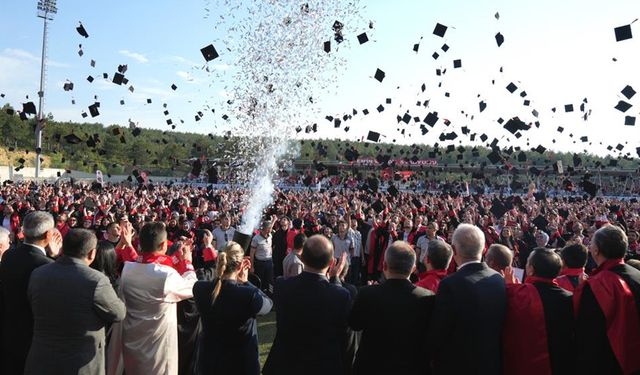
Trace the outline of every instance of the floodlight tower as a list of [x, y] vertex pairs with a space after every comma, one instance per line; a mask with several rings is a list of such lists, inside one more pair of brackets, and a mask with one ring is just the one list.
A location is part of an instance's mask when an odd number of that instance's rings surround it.
[[41, 61], [40, 84], [40, 88], [38, 93], [39, 99], [39, 104], [37, 116], [37, 123], [35, 132], [36, 140], [36, 151], [35, 174], [36, 181], [39, 178], [41, 166], [42, 138], [42, 132], [45, 120], [44, 111], [44, 89], [46, 78], [47, 44], [47, 29], [48, 21], [52, 21], [55, 14], [57, 13], [56, 0], [39, 0], [37, 4], [37, 16], [43, 19], [43, 28], [42, 51]]

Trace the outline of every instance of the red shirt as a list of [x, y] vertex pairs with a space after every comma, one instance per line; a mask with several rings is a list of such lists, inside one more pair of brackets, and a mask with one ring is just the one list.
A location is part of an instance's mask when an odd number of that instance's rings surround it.
[[435, 293], [437, 293], [438, 287], [440, 282], [443, 278], [447, 276], [447, 270], [431, 270], [422, 274], [420, 280], [416, 284], [416, 286], [431, 290]]

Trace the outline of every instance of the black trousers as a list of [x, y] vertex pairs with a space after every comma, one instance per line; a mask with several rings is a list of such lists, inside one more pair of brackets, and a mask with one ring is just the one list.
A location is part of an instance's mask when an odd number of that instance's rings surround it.
[[260, 278], [261, 282], [261, 287], [262, 291], [266, 293], [270, 298], [273, 292], [274, 273], [273, 259], [263, 260], [254, 259], [254, 266], [255, 274]]
[[348, 279], [350, 283], [357, 286], [360, 285], [361, 261], [362, 263], [361, 257], [352, 257], [349, 271], [348, 275]]

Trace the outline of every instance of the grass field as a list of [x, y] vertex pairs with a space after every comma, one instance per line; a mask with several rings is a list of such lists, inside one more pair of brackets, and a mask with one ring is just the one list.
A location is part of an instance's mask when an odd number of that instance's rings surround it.
[[262, 365], [263, 366], [273, 342], [275, 335], [276, 331], [275, 312], [272, 311], [268, 314], [257, 319], [258, 323], [258, 332], [260, 363], [262, 369]]

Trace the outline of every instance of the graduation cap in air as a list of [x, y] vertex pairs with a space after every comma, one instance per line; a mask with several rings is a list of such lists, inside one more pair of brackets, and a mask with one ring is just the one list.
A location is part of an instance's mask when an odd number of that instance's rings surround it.
[[503, 202], [498, 199], [494, 199], [491, 206], [490, 211], [496, 218], [496, 219], [500, 219], [504, 214], [508, 212], [508, 210], [504, 204]]
[[175, 91], [176, 89], [177, 91], [177, 86], [174, 84], [172, 84], [171, 87], [171, 89]]
[[599, 188], [596, 184], [592, 183], [591, 181], [585, 180], [586, 181], [582, 181], [581, 186], [585, 192], [591, 196], [591, 197], [595, 197]]
[[460, 68], [462, 66], [461, 59], [457, 59], [453, 61], [454, 68]]
[[624, 101], [619, 101], [615, 108], [616, 109], [624, 113], [625, 112], [633, 106], [631, 104]]
[[209, 46], [204, 47], [200, 50], [203, 56], [207, 62], [215, 59], [219, 56], [215, 48], [212, 44], [208, 45]]
[[374, 78], [380, 82], [381, 82], [384, 80], [385, 76], [385, 72], [377, 68], [376, 72], [375, 73]]
[[517, 89], [518, 88], [512, 81], [506, 88], [509, 92], [513, 94]]
[[439, 118], [438, 117], [437, 112], [429, 112], [423, 121], [424, 122], [429, 125], [433, 127], [437, 122]]
[[118, 72], [116, 72], [113, 77], [113, 78], [112, 82], [118, 85], [122, 85], [124, 79], [124, 75]]
[[634, 116], [625, 116], [625, 125], [630, 126], [634, 126], [636, 121], [636, 117]]
[[631, 99], [636, 93], [636, 91], [629, 85], [627, 85], [621, 92], [627, 99]]
[[630, 25], [625, 25], [617, 27], [614, 30], [616, 41], [618, 42], [632, 38], [632, 34], [631, 25], [629, 24]]
[[502, 127], [507, 130], [512, 134], [514, 134], [520, 131], [524, 131], [528, 130], [532, 127], [531, 126], [526, 124], [517, 117], [515, 117], [507, 121], [507, 123]]
[[362, 33], [357, 36], [357, 38], [360, 44], [363, 44], [367, 42], [368, 40], [368, 38], [366, 33]]
[[393, 197], [397, 197], [399, 194], [400, 193], [398, 189], [393, 185], [389, 185], [388, 189], [387, 190], [388, 194], [389, 194]]
[[549, 223], [547, 219], [543, 216], [541, 215], [539, 215], [531, 221], [538, 229], [545, 231]]
[[331, 50], [331, 42], [329, 41], [325, 41], [323, 45], [323, 50], [327, 53], [329, 53]]
[[73, 133], [70, 134], [65, 136], [64, 137], [65, 141], [70, 144], [78, 144], [82, 142], [82, 139], [77, 136]]
[[504, 42], [504, 36], [499, 32], [495, 35], [495, 39], [498, 46], [499, 48]]
[[72, 91], [74, 87], [74, 84], [71, 82], [65, 82], [63, 86], [63, 90], [66, 91]]
[[90, 37], [89, 36], [86, 30], [80, 21], [78, 28], [77, 26], [76, 28], [77, 32], [82, 36], [86, 38]]
[[33, 115], [37, 114], [35, 104], [32, 102], [22, 103], [23, 110], [22, 108], [22, 113], [27, 114], [33, 114]]
[[448, 27], [443, 25], [439, 23], [437, 23], [433, 31], [433, 34], [438, 36], [440, 37], [444, 37], [445, 34], [448, 28]]
[[100, 106], [96, 103], [95, 103], [88, 107], [90, 113], [92, 117], [96, 117], [100, 114], [98, 109], [99, 107]]
[[385, 206], [380, 200], [376, 200], [371, 206], [378, 214], [384, 211], [385, 207]]

